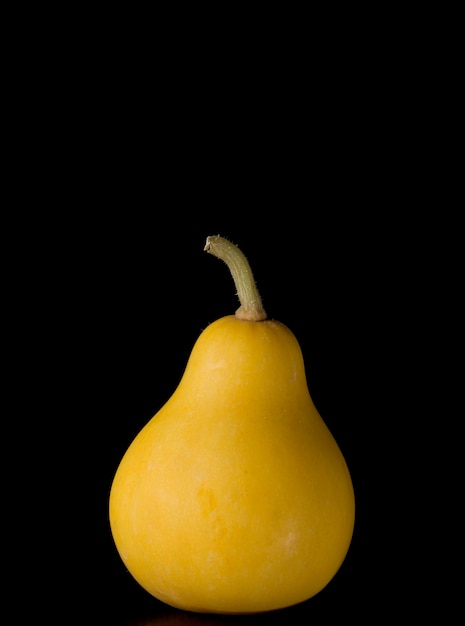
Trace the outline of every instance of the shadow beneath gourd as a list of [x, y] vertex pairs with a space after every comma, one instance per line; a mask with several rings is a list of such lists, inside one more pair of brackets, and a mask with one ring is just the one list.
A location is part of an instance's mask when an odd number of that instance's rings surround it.
[[306, 610], [306, 603], [295, 607], [263, 613], [234, 615], [220, 614], [203, 614], [173, 609], [169, 609], [158, 615], [139, 619], [125, 623], [124, 626], [290, 626], [304, 623], [308, 626], [332, 626], [332, 622], [321, 620], [316, 615], [312, 616], [312, 611]]

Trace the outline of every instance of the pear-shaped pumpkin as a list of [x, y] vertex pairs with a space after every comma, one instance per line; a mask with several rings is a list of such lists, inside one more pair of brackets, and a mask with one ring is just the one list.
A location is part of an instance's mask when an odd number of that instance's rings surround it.
[[146, 591], [169, 605], [190, 611], [228, 614], [263, 612], [295, 605], [315, 595], [331, 581], [345, 559], [353, 534], [355, 511], [353, 484], [342, 452], [315, 407], [308, 390], [301, 349], [293, 333], [284, 324], [267, 318], [247, 260], [238, 247], [221, 237], [208, 237], [205, 249], [226, 262], [234, 279], [241, 305], [236, 314], [217, 319], [201, 333], [191, 353], [183, 376], [173, 395], [138, 434], [121, 460], [111, 487], [109, 506], [110, 525], [116, 548], [130, 573]]

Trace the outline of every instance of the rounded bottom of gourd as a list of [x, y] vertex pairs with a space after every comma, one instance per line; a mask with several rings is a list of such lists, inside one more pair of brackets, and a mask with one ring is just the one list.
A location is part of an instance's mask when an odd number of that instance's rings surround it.
[[154, 597], [170, 608], [190, 614], [201, 615], [249, 616], [271, 614], [300, 606], [315, 596], [315, 594], [300, 600], [291, 601], [278, 606], [274, 605], [264, 606], [260, 608], [242, 607], [238, 604], [237, 608], [222, 608], [218, 606], [203, 606], [199, 605], [178, 603], [160, 598], [149, 592]]

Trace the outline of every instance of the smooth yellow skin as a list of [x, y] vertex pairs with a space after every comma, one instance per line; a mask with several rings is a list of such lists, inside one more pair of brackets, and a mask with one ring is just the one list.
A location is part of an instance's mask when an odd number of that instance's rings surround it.
[[229, 316], [217, 320], [202, 332], [193, 349], [182, 380], [171, 398], [138, 434], [121, 461], [112, 484], [109, 506], [110, 524], [117, 550], [132, 576], [151, 594], [173, 607], [196, 612], [235, 613], [262, 612], [292, 606], [317, 594], [335, 576], [347, 553], [354, 529], [355, 507], [353, 485], [344, 457], [313, 403], [308, 390], [301, 350], [291, 330], [277, 321], [249, 322]]

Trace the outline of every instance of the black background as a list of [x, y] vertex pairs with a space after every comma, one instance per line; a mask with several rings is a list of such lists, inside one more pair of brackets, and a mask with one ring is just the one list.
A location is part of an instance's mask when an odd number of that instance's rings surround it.
[[[443, 189], [429, 168], [434, 137], [424, 132], [431, 115], [424, 105], [432, 65], [410, 48], [408, 33], [398, 24], [395, 46], [390, 32], [347, 29], [344, 15], [322, 22], [305, 32], [260, 30], [260, 37], [243, 26], [241, 39], [223, 39], [223, 29], [196, 37], [187, 17], [157, 26], [156, 36], [142, 19], [114, 14], [87, 20], [79, 30], [69, 23], [25, 48], [10, 96], [14, 135], [4, 173], [13, 193], [4, 227], [6, 336], [9, 349], [4, 385], [13, 395], [7, 412], [20, 434], [11, 439], [21, 489], [12, 492], [13, 525], [27, 520], [29, 532], [20, 534], [24, 554], [12, 583], [25, 597], [15, 610], [20, 617], [27, 606], [41, 619], [103, 625], [304, 623], [311, 625], [342, 624], [416, 615], [420, 575], [430, 572], [431, 545], [424, 552], [419, 530], [429, 515], [429, 500], [422, 495], [433, 481], [421, 462], [422, 446], [417, 443], [426, 416], [419, 404], [426, 382], [411, 373], [430, 358], [422, 338], [428, 305], [437, 298], [438, 212], [422, 210]], [[225, 264], [202, 251], [207, 235], [220, 234], [237, 243], [249, 259], [268, 315], [290, 326], [302, 348], [311, 396], [346, 457], [354, 482], [357, 509], [354, 539], [344, 564], [326, 589], [302, 605], [264, 617], [197, 616], [169, 609], [143, 591], [126, 572], [113, 544], [108, 522], [108, 497], [113, 475], [131, 440], [176, 388], [195, 340], [206, 325], [238, 308], [234, 285]]]

